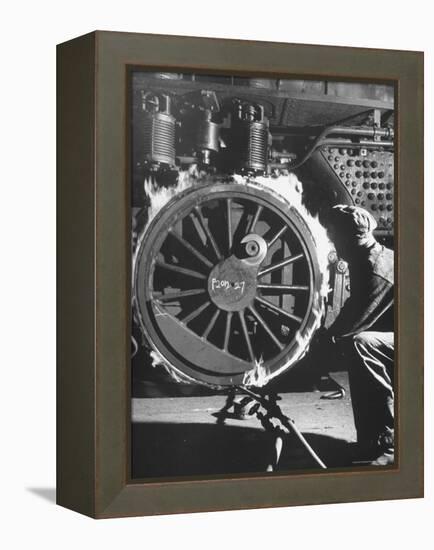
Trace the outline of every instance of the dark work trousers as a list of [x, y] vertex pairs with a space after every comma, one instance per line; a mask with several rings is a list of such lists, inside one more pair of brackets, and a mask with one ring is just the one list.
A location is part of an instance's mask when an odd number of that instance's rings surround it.
[[393, 446], [394, 432], [394, 332], [387, 332], [366, 331], [355, 335], [344, 338], [349, 356], [349, 365], [348, 363], [351, 395], [355, 424], [359, 443]]

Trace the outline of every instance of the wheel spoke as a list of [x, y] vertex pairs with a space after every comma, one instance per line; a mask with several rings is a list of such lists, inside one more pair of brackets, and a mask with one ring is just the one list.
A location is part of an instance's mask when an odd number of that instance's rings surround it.
[[185, 317], [181, 319], [184, 324], [187, 324], [198, 316], [212, 303], [210, 301], [206, 301], [206, 302], [194, 310], [188, 315]]
[[161, 302], [164, 302], [173, 300], [177, 300], [183, 298], [191, 296], [199, 295], [204, 293], [207, 291], [204, 289], [193, 289], [191, 290], [186, 290], [164, 295], [157, 295], [156, 296], [154, 292], [154, 298]]
[[214, 326], [219, 315], [220, 311], [218, 308], [213, 315], [211, 319], [202, 335], [202, 338], [206, 339]]
[[213, 264], [203, 255], [192, 245], [184, 239], [173, 229], [170, 232], [171, 235], [176, 238], [177, 241], [181, 244], [197, 258], [208, 267], [211, 268], [213, 267]]
[[228, 198], [227, 200], [226, 198], [226, 215], [227, 219], [228, 241], [228, 253], [230, 256], [230, 254], [232, 247], [232, 215], [231, 213], [232, 199]]
[[253, 233], [255, 229], [257, 223], [262, 212], [263, 208], [263, 206], [262, 205], [258, 205], [256, 212], [251, 222], [248, 233]]
[[286, 258], [283, 260], [274, 264], [272, 264], [259, 271], [258, 276], [259, 277], [261, 277], [269, 273], [282, 268], [302, 258], [304, 258], [304, 254], [300, 253], [300, 254]]
[[160, 261], [156, 261], [156, 265], [162, 268], [176, 272], [181, 274], [200, 279], [204, 279], [208, 278], [204, 275], [198, 272], [189, 269], [183, 268], [177, 265], [172, 264], [168, 264], [164, 262]]
[[270, 337], [278, 348], [279, 348], [281, 351], [284, 347], [274, 334], [268, 325], [262, 317], [257, 311], [252, 304], [249, 308], [252, 313], [260, 324]]
[[226, 351], [228, 350], [230, 335], [231, 324], [233, 312], [227, 312], [225, 332], [223, 350]]
[[280, 313], [285, 316], [301, 324], [302, 320], [303, 319], [277, 306], [265, 299], [258, 296], [256, 296], [256, 300], [265, 306], [274, 311]]
[[238, 313], [243, 332], [247, 347], [250, 358], [252, 362], [256, 360], [255, 359], [254, 355], [250, 338], [248, 332], [244, 316], [244, 312], [243, 311], [239, 311]]
[[285, 232], [287, 230], [288, 226], [285, 225], [278, 231], [270, 241], [268, 241], [268, 247], [271, 247], [277, 239], [281, 237]]
[[294, 291], [307, 291], [309, 290], [309, 286], [299, 285], [286, 285], [274, 284], [270, 284], [262, 283], [264, 284], [259, 284], [258, 283], [257, 288], [267, 290], [271, 290], [280, 291], [284, 293], [290, 293]]
[[212, 246], [218, 260], [222, 260], [222, 255], [212, 234], [208, 226], [205, 221], [200, 207], [196, 206], [194, 210], [197, 216], [197, 218], [200, 224], [202, 229], [206, 235]]
[[156, 310], [155, 317], [166, 317], [166, 316], [170, 317], [173, 321], [182, 326], [182, 324], [180, 320], [174, 315], [164, 308], [161, 308], [162, 304], [157, 301], [155, 302], [154, 303], [154, 307]]

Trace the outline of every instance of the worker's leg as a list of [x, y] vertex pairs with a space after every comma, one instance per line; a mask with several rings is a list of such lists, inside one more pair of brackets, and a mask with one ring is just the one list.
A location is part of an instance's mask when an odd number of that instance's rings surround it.
[[351, 342], [351, 357], [349, 363], [349, 370], [351, 394], [356, 429], [359, 443], [365, 443], [372, 442], [373, 444], [393, 447], [394, 421], [394, 336], [392, 332], [370, 332], [366, 331], [354, 336]]

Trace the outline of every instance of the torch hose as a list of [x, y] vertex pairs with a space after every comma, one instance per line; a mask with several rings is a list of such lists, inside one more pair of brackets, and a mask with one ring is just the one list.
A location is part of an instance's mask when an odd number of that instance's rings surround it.
[[293, 420], [284, 415], [279, 406], [275, 403], [268, 400], [261, 395], [259, 395], [244, 386], [239, 386], [238, 389], [242, 392], [247, 394], [259, 403], [268, 412], [275, 415], [289, 431], [293, 433], [299, 440], [310, 455], [323, 470], [328, 468], [315, 452], [298, 428]]

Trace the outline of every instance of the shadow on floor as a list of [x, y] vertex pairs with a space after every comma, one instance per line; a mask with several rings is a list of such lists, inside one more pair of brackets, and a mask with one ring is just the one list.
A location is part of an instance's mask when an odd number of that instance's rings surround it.
[[[257, 428], [232, 426], [213, 424], [133, 423], [132, 428], [132, 478], [229, 474], [264, 472], [273, 455], [274, 439], [269, 433]], [[338, 468], [351, 466], [350, 453], [351, 445], [346, 441], [319, 434], [303, 433], [315, 451], [328, 467]], [[286, 471], [317, 468], [316, 464], [297, 439], [289, 435], [285, 440], [278, 471]]]
[[54, 488], [43, 488], [27, 487], [26, 490], [53, 504], [57, 503], [56, 502], [56, 489]]
[[[175, 382], [171, 376], [161, 368], [154, 368], [149, 365], [149, 359], [143, 352], [135, 357], [132, 362], [132, 380], [131, 393], [134, 398], [189, 397], [208, 396], [228, 393], [224, 389], [219, 391], [197, 384]], [[281, 375], [269, 384], [268, 388], [278, 393], [295, 392], [306, 392], [318, 389], [322, 391], [334, 391], [335, 388], [320, 387], [321, 381], [318, 371], [313, 365], [309, 358], [303, 358], [296, 366]], [[329, 371], [335, 373], [344, 370], [341, 364], [329, 365], [325, 372]]]

